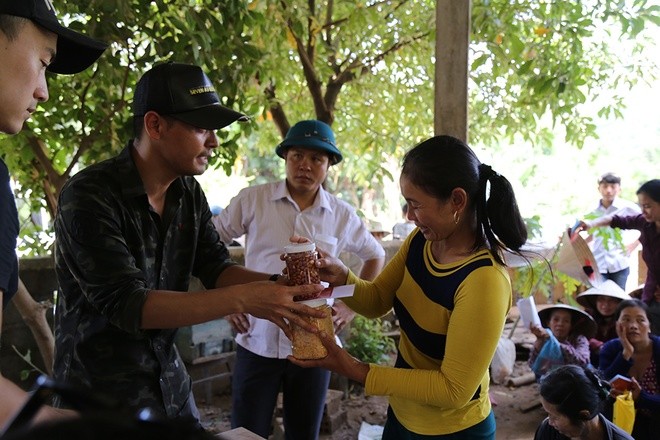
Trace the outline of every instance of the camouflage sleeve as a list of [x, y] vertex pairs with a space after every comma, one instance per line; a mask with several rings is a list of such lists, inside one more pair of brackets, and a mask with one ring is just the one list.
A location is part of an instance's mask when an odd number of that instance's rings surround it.
[[[126, 238], [122, 230], [119, 205], [120, 201], [108, 187], [101, 187], [102, 179], [96, 181], [75, 179], [61, 192], [55, 224], [57, 253], [63, 261], [58, 263], [58, 271], [65, 271], [64, 277], [74, 278], [76, 285], [68, 286], [70, 291], [79, 290], [89, 303], [113, 324], [127, 331], [136, 332], [140, 329], [141, 313], [148, 289], [143, 273], [136, 265]], [[63, 295], [68, 295], [67, 286], [62, 286]]]

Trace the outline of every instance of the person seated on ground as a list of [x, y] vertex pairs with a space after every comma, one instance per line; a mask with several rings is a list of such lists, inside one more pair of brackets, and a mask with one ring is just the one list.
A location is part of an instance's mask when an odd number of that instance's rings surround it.
[[591, 356], [591, 363], [594, 367], [598, 367], [599, 354], [601, 346], [606, 342], [617, 337], [615, 312], [620, 302], [631, 297], [615, 282], [609, 279], [604, 281], [602, 285], [591, 288], [576, 296], [576, 301], [585, 308], [585, 311], [591, 315], [597, 325], [596, 334], [589, 341], [589, 345]]
[[[587, 313], [573, 306], [562, 304], [556, 304], [542, 309], [538, 313], [542, 326], [530, 325], [530, 331], [537, 337], [530, 352], [529, 363], [538, 378], [547, 372], [558, 363], [561, 365], [572, 364], [585, 367], [590, 363], [589, 340], [596, 333], [596, 323]], [[563, 359], [556, 361], [552, 364], [546, 364], [535, 367], [536, 360], [544, 345], [550, 341], [551, 337], [550, 332], [555, 337], [559, 345]]]
[[[651, 333], [655, 335], [660, 336], [660, 285], [657, 285], [654, 294], [654, 300], [648, 304], [647, 313], [648, 318], [650, 322]], [[631, 298], [641, 299], [643, 292], [644, 288], [644, 284], [642, 284], [630, 292], [629, 294]]]
[[539, 426], [535, 434], [534, 440], [592, 439], [625, 440], [633, 440], [631, 436], [607, 419], [601, 412], [605, 404], [610, 388], [609, 384], [603, 381], [592, 371], [576, 365], [564, 365], [553, 370], [542, 377], [540, 383], [540, 397], [541, 403], [548, 416]]
[[[630, 378], [632, 382], [632, 396], [635, 402], [636, 413], [632, 436], [637, 440], [657, 439], [660, 431], [660, 337], [650, 334], [650, 328], [647, 313], [647, 305], [639, 299], [629, 299], [621, 302], [616, 311], [617, 323], [616, 328], [618, 337], [604, 344], [601, 348], [599, 367], [602, 377], [608, 381], [618, 374]], [[622, 391], [613, 390], [613, 394], [618, 394]]]

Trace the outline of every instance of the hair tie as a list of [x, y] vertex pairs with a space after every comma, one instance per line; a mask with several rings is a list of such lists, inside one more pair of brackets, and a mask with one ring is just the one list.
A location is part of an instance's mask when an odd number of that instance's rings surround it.
[[598, 388], [598, 393], [602, 399], [606, 399], [609, 395], [611, 387], [609, 383], [603, 380], [596, 372], [592, 371], [589, 367], [585, 367], [584, 370], [586, 377]]
[[488, 180], [494, 177], [500, 177], [499, 173], [495, 172], [492, 168], [491, 166], [482, 163], [478, 167], [480, 175], [480, 177], [486, 179], [484, 180]]

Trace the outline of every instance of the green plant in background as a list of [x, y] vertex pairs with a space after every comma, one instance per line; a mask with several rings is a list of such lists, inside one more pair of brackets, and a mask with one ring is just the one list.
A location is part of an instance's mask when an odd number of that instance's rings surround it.
[[[621, 229], [617, 228], [613, 228], [608, 226], [609, 227], [602, 227], [592, 228], [588, 230], [589, 234], [600, 237], [602, 240], [604, 248], [609, 251], [613, 247], [617, 247], [624, 251], [626, 250], [626, 246], [624, 242]], [[593, 220], [602, 216], [602, 214], [596, 213], [590, 213], [585, 216], [585, 220]]]
[[[565, 274], [554, 269], [558, 260], [559, 255], [558, 251], [559, 247], [559, 242], [554, 252], [549, 260], [542, 258], [540, 260], [530, 259], [530, 264], [520, 267], [512, 268], [511, 273], [512, 288], [515, 294], [521, 297], [535, 296], [538, 293], [552, 302], [554, 287], [561, 284], [565, 295], [564, 303], [575, 305], [572, 293], [576, 291], [582, 283]], [[528, 232], [529, 241], [533, 242], [539, 240], [541, 236], [541, 227], [539, 215], [525, 219]]]
[[390, 322], [379, 319], [369, 319], [357, 315], [351, 324], [349, 336], [346, 341], [345, 346], [346, 350], [352, 355], [364, 362], [373, 363], [381, 363], [387, 360], [391, 354], [395, 351], [396, 347], [394, 340], [385, 334], [392, 328]]
[[34, 364], [31, 358], [31, 351], [28, 349], [26, 353], [22, 354], [16, 346], [12, 344], [12, 348], [18, 356], [26, 362], [30, 367], [30, 369], [21, 370], [20, 375], [22, 381], [26, 381], [29, 377], [31, 373], [36, 372], [42, 375], [48, 374]]
[[539, 293], [551, 302], [555, 286], [560, 284], [565, 292], [565, 298], [564, 303], [574, 305], [572, 294], [581, 286], [581, 282], [567, 275], [552, 268], [556, 265], [558, 258], [558, 252], [549, 262], [544, 260], [531, 262], [531, 266], [526, 266], [513, 269], [512, 284], [513, 291], [521, 297], [527, 297]]

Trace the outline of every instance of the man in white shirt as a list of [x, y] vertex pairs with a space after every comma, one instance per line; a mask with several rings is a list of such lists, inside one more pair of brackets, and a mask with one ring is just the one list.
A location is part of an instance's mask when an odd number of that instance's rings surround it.
[[[356, 254], [363, 262], [360, 278], [373, 279], [384, 266], [385, 252], [350, 205], [324, 190], [322, 185], [326, 178], [329, 168], [342, 160], [342, 155], [336, 146], [334, 134], [328, 124], [315, 120], [303, 120], [293, 126], [282, 143], [277, 146], [276, 153], [286, 161], [286, 180], [244, 188], [218, 216], [217, 231], [226, 243], [245, 234], [245, 266], [251, 269], [279, 274], [285, 266], [280, 257], [291, 236], [296, 235], [307, 237], [316, 242], [318, 248], [337, 257], [343, 251]], [[287, 439], [311, 440], [318, 437], [330, 375], [329, 371], [319, 368], [303, 369], [289, 362], [286, 358], [291, 352], [291, 342], [278, 327], [268, 321], [241, 314], [226, 317], [237, 332], [237, 354], [232, 383], [232, 428], [244, 427], [266, 438], [269, 436], [278, 393], [283, 391], [284, 427]], [[337, 333], [354, 315], [343, 303], [337, 302], [334, 306], [336, 313], [333, 318]]]
[[[616, 229], [621, 236], [624, 246], [610, 235], [606, 235], [599, 231], [594, 232], [587, 240], [592, 239], [591, 248], [603, 279], [609, 279], [617, 283], [622, 289], [626, 290], [626, 283], [630, 270], [630, 254], [638, 244], [639, 232], [634, 230], [624, 230]], [[598, 181], [598, 188], [601, 198], [597, 207], [592, 213], [597, 218], [615, 213], [623, 215], [641, 212], [640, 208], [634, 203], [618, 197], [621, 191], [621, 177], [611, 172], [602, 175]]]

